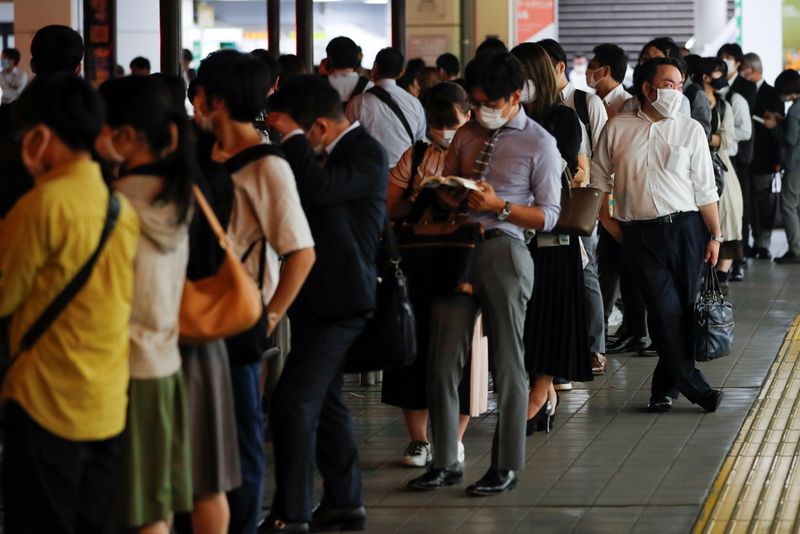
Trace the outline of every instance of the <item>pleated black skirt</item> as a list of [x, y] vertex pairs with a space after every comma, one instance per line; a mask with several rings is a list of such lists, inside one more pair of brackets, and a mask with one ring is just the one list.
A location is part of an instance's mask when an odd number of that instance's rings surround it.
[[531, 376], [539, 374], [550, 375], [578, 382], [587, 382], [593, 379], [586, 320], [582, 259], [577, 237], [571, 237], [569, 245], [551, 246], [537, 246], [535, 238], [529, 246], [534, 260], [534, 284], [532, 297], [528, 305], [525, 323], [526, 368]]

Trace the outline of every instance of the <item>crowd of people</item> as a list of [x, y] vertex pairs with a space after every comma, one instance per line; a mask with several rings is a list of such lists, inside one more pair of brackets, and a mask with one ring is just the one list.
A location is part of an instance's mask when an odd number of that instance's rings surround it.
[[[769, 86], [759, 58], [727, 43], [715, 57], [686, 56], [670, 38], [656, 38], [641, 49], [630, 88], [623, 85], [630, 61], [621, 46], [601, 43], [585, 61], [585, 90], [574, 87], [565, 50], [552, 38], [508, 48], [498, 39], [486, 39], [463, 70], [457, 56], [443, 53], [432, 67], [385, 47], [365, 72], [360, 46], [345, 36], [331, 40], [317, 72], [313, 73], [295, 56], [217, 50], [191, 69], [192, 55], [184, 51], [182, 76], [152, 74], [144, 57], [131, 62], [131, 76], [113, 78], [96, 88], [80, 77], [84, 48], [80, 35], [64, 25], [40, 28], [31, 42], [31, 82], [17, 69], [21, 54], [12, 48], [2, 52], [0, 124], [0, 313], [7, 364], [1, 395], [5, 402], [2, 475], [5, 532], [157, 532], [234, 533], [363, 530], [366, 520], [357, 442], [342, 391], [347, 357], [375, 311], [387, 220], [398, 230], [445, 223], [471, 233], [469, 246], [449, 250], [403, 248], [401, 259], [415, 315], [417, 352], [413, 365], [384, 372], [382, 402], [401, 408], [410, 440], [401, 463], [426, 470], [407, 483], [411, 490], [430, 491], [462, 481], [472, 396], [486, 394], [488, 379], [475, 388], [474, 361], [487, 362], [497, 402], [497, 422], [489, 470], [465, 490], [472, 495], [493, 495], [514, 489], [525, 462], [526, 437], [554, 426], [560, 393], [606, 372], [607, 354], [629, 352], [658, 357], [647, 412], [668, 412], [680, 393], [707, 413], [716, 411], [723, 397], [694, 365], [690, 319], [705, 262], [715, 266], [722, 283], [742, 280], [749, 258], [768, 259], [776, 209], [771, 184], [782, 170], [780, 208], [790, 249], [774, 261], [800, 264], [800, 74], [788, 69]], [[217, 277], [233, 261], [258, 291], [264, 309], [255, 325], [231, 335], [198, 340], [182, 335], [186, 287]], [[274, 494], [267, 517], [261, 517], [266, 469], [263, 410], [267, 364], [281, 325], [291, 331], [291, 346], [268, 403]], [[574, 188], [592, 187], [603, 197], [591, 235], [564, 230], [562, 206]], [[624, 312], [623, 325], [610, 336], [608, 318], [616, 305]], [[430, 187], [430, 177], [457, 177], [456, 186]], [[314, 501], [314, 473], [323, 476], [322, 499]], [[226, 237], [216, 237], [217, 219]]]

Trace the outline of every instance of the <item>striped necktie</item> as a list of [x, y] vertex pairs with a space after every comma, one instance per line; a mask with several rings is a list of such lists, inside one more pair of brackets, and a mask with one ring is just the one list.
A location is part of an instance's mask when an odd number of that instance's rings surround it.
[[472, 175], [474, 180], [483, 180], [488, 170], [493, 150], [500, 132], [503, 128], [498, 128], [485, 141], [481, 151], [475, 161], [473, 167]]

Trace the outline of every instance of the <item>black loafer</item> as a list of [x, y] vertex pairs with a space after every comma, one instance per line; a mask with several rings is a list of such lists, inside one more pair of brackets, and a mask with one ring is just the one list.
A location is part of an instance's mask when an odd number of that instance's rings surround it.
[[445, 468], [432, 468], [422, 475], [409, 481], [406, 486], [410, 489], [424, 491], [428, 491], [455, 484], [463, 480], [463, 468], [457, 463], [449, 467]]
[[309, 527], [308, 523], [302, 522], [287, 522], [277, 519], [268, 518], [258, 529], [259, 534], [305, 534], [309, 533]]
[[659, 355], [657, 350], [655, 347], [654, 343], [652, 343], [646, 347], [638, 352], [638, 356], [643, 357], [658, 357]]
[[730, 273], [729, 279], [733, 282], [738, 282], [743, 281], [744, 277], [744, 271], [746, 264], [740, 261], [734, 261]]
[[647, 407], [647, 412], [652, 413], [664, 413], [669, 411], [672, 407], [672, 398], [668, 396], [652, 396]]
[[754, 258], [764, 260], [768, 260], [772, 259], [772, 255], [768, 249], [763, 247], [754, 247], [752, 253]]
[[354, 508], [339, 508], [320, 505], [313, 510], [310, 528], [310, 532], [349, 531], [360, 531], [365, 529], [366, 517], [365, 509], [363, 506]]
[[715, 412], [718, 408], [720, 404], [723, 397], [723, 390], [712, 390], [707, 396], [703, 402], [698, 403], [707, 413], [711, 413]]
[[490, 496], [514, 489], [516, 486], [518, 478], [515, 472], [510, 470], [498, 470], [494, 468], [490, 468], [484, 476], [478, 481], [467, 488], [467, 493], [476, 496]]
[[616, 343], [611, 344], [607, 347], [606, 354], [617, 354], [629, 352], [636, 352], [646, 348], [646, 342], [645, 338], [632, 336], [626, 336], [626, 337], [618, 339]]

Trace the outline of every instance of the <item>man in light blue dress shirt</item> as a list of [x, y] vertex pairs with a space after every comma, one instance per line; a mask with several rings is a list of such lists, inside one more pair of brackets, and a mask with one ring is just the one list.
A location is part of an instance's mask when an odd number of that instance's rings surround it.
[[[519, 103], [524, 80], [520, 63], [509, 53], [478, 57], [466, 67], [466, 81], [477, 119], [458, 130], [449, 148], [443, 174], [472, 178], [482, 174], [481, 191], [472, 191], [467, 198], [470, 219], [483, 225], [486, 237], [476, 247], [472, 262], [473, 296], [457, 295], [435, 299], [432, 310], [428, 389], [433, 435], [433, 466], [427, 473], [409, 482], [409, 487], [420, 490], [431, 490], [462, 481], [464, 468], [457, 460], [458, 398], [457, 388], [468, 351], [478, 310], [482, 311], [495, 364], [494, 376], [497, 394], [498, 422], [489, 471], [466, 491], [475, 495], [490, 495], [513, 489], [516, 484], [516, 472], [524, 467], [528, 388], [524, 363], [523, 329], [526, 307], [533, 289], [533, 262], [524, 238], [525, 229], [551, 230], [559, 217], [562, 161], [554, 138], [526, 115]], [[440, 203], [452, 206], [457, 204], [458, 194], [440, 193]], [[494, 148], [486, 155], [487, 139], [494, 138]], [[483, 174], [476, 159], [489, 162]]]

